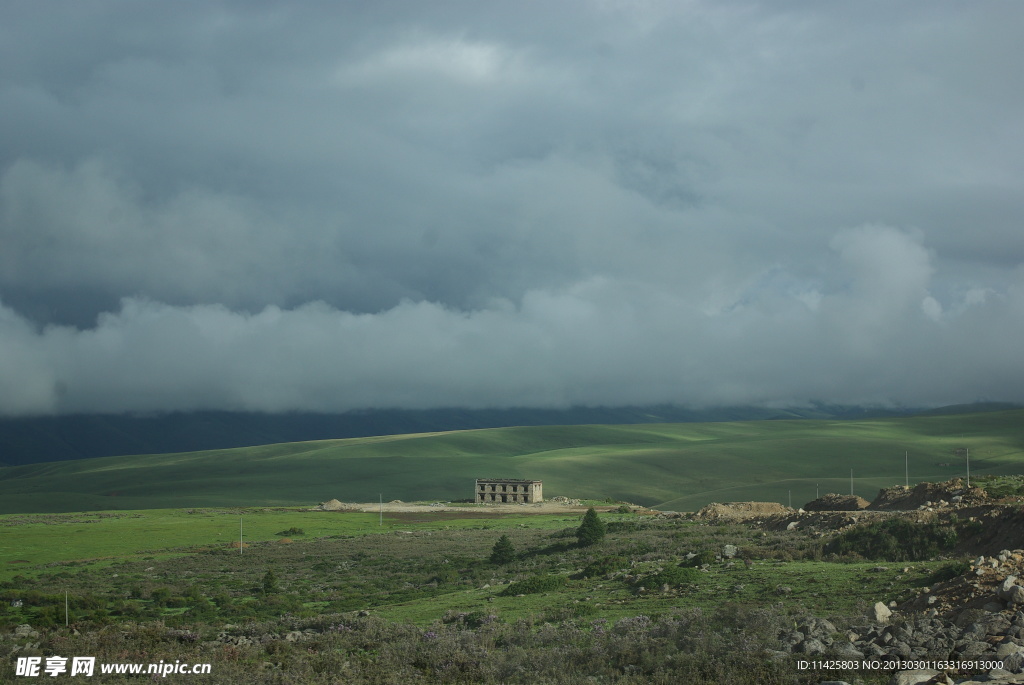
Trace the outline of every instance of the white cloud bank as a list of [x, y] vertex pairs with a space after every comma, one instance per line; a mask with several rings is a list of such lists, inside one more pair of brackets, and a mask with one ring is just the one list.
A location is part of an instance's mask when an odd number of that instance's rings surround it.
[[143, 299], [124, 299], [119, 312], [103, 314], [92, 329], [53, 325], [38, 329], [7, 307], [0, 309], [0, 412], [6, 414], [143, 411], [209, 408], [268, 411], [301, 410], [335, 411], [371, 407], [480, 407], [593, 405], [674, 402], [698, 405], [805, 401], [825, 397], [833, 401], [924, 404], [974, 398], [1022, 400], [1024, 383], [1017, 344], [1024, 333], [1024, 279], [1005, 293], [969, 294], [941, 314], [927, 288], [933, 269], [920, 235], [871, 224], [843, 232], [834, 238], [830, 267], [837, 276], [835, 290], [821, 293], [778, 272], [767, 275], [730, 302], [711, 308], [659, 288], [609, 279], [590, 279], [556, 291], [530, 291], [517, 302], [499, 300], [484, 308], [464, 312], [429, 302], [405, 302], [379, 313], [353, 314], [316, 301], [290, 310], [271, 306], [250, 315], [218, 305], [173, 306]]

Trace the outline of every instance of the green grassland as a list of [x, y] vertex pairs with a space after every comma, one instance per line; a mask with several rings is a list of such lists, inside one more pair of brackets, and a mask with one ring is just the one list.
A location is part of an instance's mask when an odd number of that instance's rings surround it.
[[[900, 599], [926, 583], [943, 562], [878, 567], [877, 562], [824, 563], [813, 537], [804, 531], [761, 532], [741, 526], [705, 526], [609, 512], [600, 516], [611, 528], [604, 543], [581, 549], [572, 534], [583, 514], [504, 516], [472, 511], [460, 517], [386, 516], [382, 527], [373, 515], [353, 513], [251, 510], [140, 511], [113, 517], [26, 515], [0, 517], [6, 545], [19, 547], [18, 564], [0, 563], [0, 599], [34, 596], [34, 603], [19, 610], [0, 608], [6, 623], [33, 622], [40, 608], [68, 591], [73, 597], [88, 598], [78, 619], [105, 622], [113, 611], [126, 617], [194, 621], [206, 598], [227, 593], [233, 610], [222, 607], [225, 621], [282, 607], [261, 607], [260, 579], [269, 568], [276, 574], [289, 611], [307, 615], [367, 609], [383, 619], [426, 627], [450, 613], [493, 613], [508, 621], [524, 619], [554, 622], [581, 617], [612, 619], [690, 608], [712, 609], [724, 604], [763, 604], [785, 600], [806, 610], [835, 614], [862, 610], [865, 598]], [[642, 579], [682, 563], [687, 552], [717, 551], [725, 544], [736, 545], [743, 557], [756, 559], [752, 566], [717, 560], [688, 583], [665, 590]], [[552, 592], [514, 596], [501, 592], [511, 582], [547, 575], [565, 576], [566, 584]], [[488, 551], [501, 534], [509, 535], [517, 551], [515, 562], [499, 565], [488, 563]], [[240, 514], [250, 533], [242, 553], [224, 540], [237, 535]], [[307, 534], [283, 545], [275, 532], [300, 524]], [[610, 565], [598, 575], [583, 578], [578, 573], [589, 564], [605, 560]], [[159, 589], [176, 600], [168, 604], [153, 601]], [[108, 608], [92, 615], [84, 609], [102, 604]], [[181, 617], [183, 607], [196, 609]]]
[[668, 424], [517, 427], [304, 442], [174, 454], [113, 457], [0, 468], [0, 513], [91, 511], [181, 507], [280, 506], [308, 505], [334, 498], [344, 501], [375, 501], [381, 493], [385, 500], [423, 501], [469, 498], [476, 477], [516, 477], [544, 479], [545, 495], [628, 501], [664, 509], [691, 510], [713, 501], [777, 501], [798, 506], [825, 492], [849, 492], [852, 468], [855, 492], [871, 500], [879, 488], [904, 482], [904, 453], [908, 454], [911, 481], [938, 481], [966, 473], [966, 447], [974, 475], [1019, 474], [1024, 466], [1024, 409], [984, 413], [845, 421], [798, 420]]
[[382, 519], [375, 513], [333, 512], [280, 508], [233, 508], [229, 509], [171, 509], [65, 514], [32, 514], [0, 515], [0, 581], [17, 575], [34, 576], [55, 564], [71, 562], [78, 566], [104, 566], [128, 560], [176, 558], [206, 550], [230, 548], [241, 537], [247, 547], [240, 552], [234, 546], [233, 553], [244, 555], [248, 545], [281, 541], [282, 532], [297, 528], [304, 534], [289, 537], [294, 543], [325, 538], [349, 537], [397, 531], [421, 530], [502, 529], [517, 527], [548, 529], [562, 526], [575, 519], [571, 516], [453, 515], [427, 510], [422, 514], [387, 514]]

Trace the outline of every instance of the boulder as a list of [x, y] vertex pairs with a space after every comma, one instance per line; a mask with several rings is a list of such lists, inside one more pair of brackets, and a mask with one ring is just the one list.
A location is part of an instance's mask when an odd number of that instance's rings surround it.
[[866, 656], [862, 651], [858, 650], [854, 644], [848, 641], [842, 641], [833, 644], [830, 649], [830, 653], [840, 659], [847, 660], [860, 660]]
[[917, 685], [921, 683], [927, 683], [937, 676], [941, 675], [941, 671], [929, 670], [915, 670], [901, 671], [894, 673], [888, 685]]
[[870, 618], [877, 623], [887, 623], [892, 615], [892, 611], [882, 602], [876, 602], [870, 613]]
[[794, 651], [809, 655], [820, 655], [826, 653], [826, 646], [819, 640], [815, 638], [810, 638], [800, 643], [795, 647]]
[[1002, 658], [1004, 670], [1014, 673], [1024, 673], [1024, 652], [1019, 652]]

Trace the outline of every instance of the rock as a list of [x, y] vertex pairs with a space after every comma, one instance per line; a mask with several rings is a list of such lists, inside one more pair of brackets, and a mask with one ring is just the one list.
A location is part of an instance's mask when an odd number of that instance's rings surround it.
[[832, 645], [829, 652], [838, 658], [846, 660], [859, 660], [865, 657], [864, 653], [857, 649], [855, 645], [848, 641], [841, 641]]
[[22, 637], [35, 638], [39, 636], [38, 630], [36, 631], [28, 624], [21, 624], [16, 627], [14, 631], [14, 637]]
[[303, 634], [298, 631], [291, 631], [286, 634], [284, 639], [289, 642], [296, 642], [303, 638]]
[[794, 651], [810, 655], [817, 655], [824, 654], [826, 650], [826, 646], [819, 640], [815, 638], [810, 638], [800, 643], [795, 647]]
[[871, 611], [870, 614], [871, 619], [878, 623], [887, 624], [893, 612], [882, 602], [876, 602]]
[[915, 685], [928, 682], [933, 678], [942, 674], [938, 671], [934, 670], [911, 670], [909, 671], [901, 671], [894, 673], [889, 682], [889, 685]]
[[997, 646], [995, 654], [996, 658], [1004, 658], [1015, 654], [1024, 653], [1024, 647], [1011, 642], [1006, 642]]
[[988, 643], [974, 640], [966, 640], [954, 650], [961, 658], [968, 659], [984, 654], [988, 649]]
[[798, 631], [808, 637], [817, 637], [823, 635], [827, 635], [836, 631], [835, 626], [829, 620], [812, 617], [800, 623], [797, 627]]
[[1017, 604], [1024, 604], [1024, 587], [1015, 584], [1010, 590], [1008, 594], [1007, 601]]
[[731, 559], [736, 556], [738, 550], [736, 546], [731, 544], [727, 544], [723, 546], [721, 553], [722, 557]]
[[1015, 673], [1024, 673], [1024, 652], [1019, 652], [1002, 658], [1003, 664], [1003, 669]]

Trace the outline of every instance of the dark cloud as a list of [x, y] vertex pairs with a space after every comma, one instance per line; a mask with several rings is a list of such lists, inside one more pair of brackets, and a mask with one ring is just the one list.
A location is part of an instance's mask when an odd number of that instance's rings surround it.
[[934, 404], [984, 399], [1021, 401], [1024, 372], [1014, 345], [1024, 331], [1024, 200], [1021, 195], [1024, 94], [1017, 4], [913, 3], [899, 7], [737, 2], [567, 2], [556, 6], [464, 3], [185, 3], [146, 5], [113, 1], [6, 5], [0, 12], [0, 315], [0, 413], [212, 408], [277, 410], [394, 407], [835, 401]]

